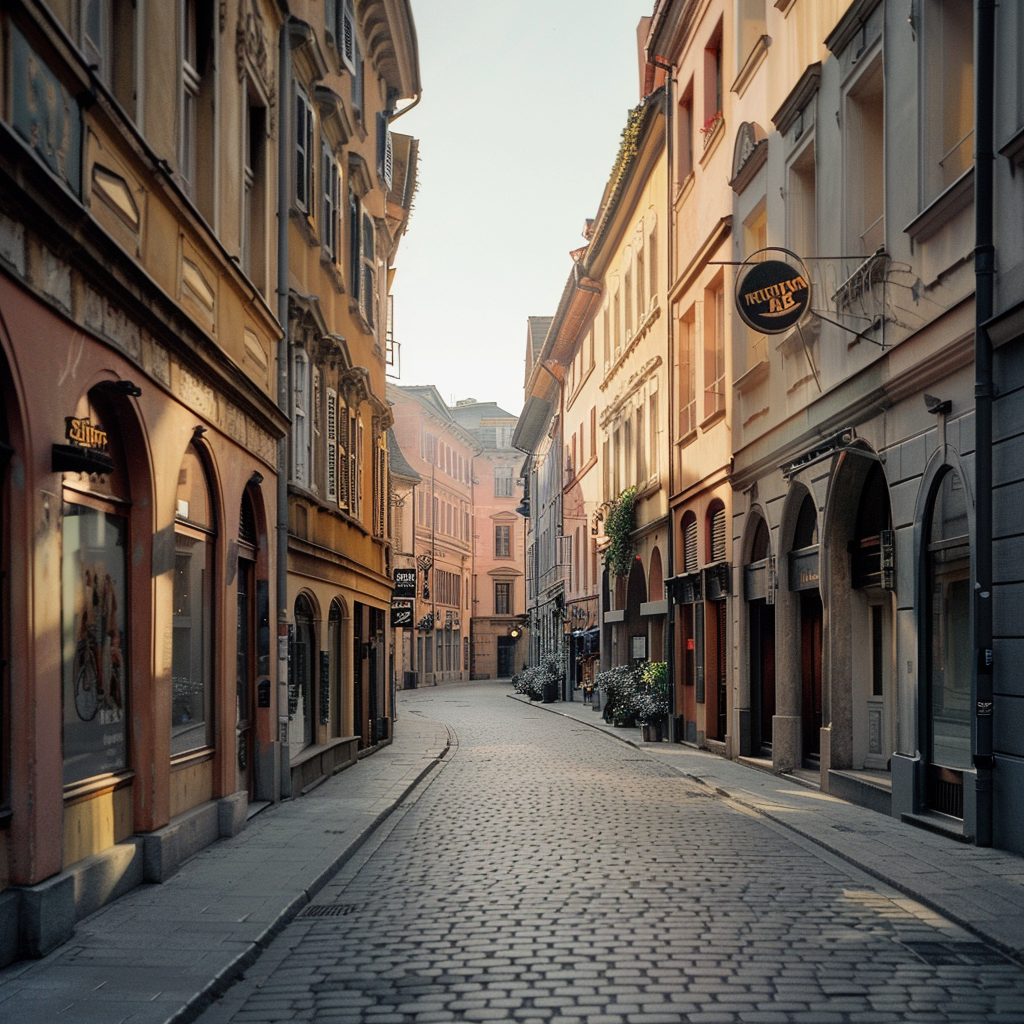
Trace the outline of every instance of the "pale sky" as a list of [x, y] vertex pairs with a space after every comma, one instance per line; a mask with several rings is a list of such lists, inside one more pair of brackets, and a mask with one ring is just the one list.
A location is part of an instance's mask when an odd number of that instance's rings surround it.
[[420, 104], [396, 122], [393, 129], [420, 139], [419, 185], [408, 232], [398, 251], [394, 289], [394, 336], [401, 344], [401, 385], [435, 384], [447, 402], [467, 397], [496, 402], [515, 415], [522, 407], [527, 316], [554, 315], [571, 267], [570, 251], [583, 245], [584, 219], [594, 216], [615, 158], [628, 111], [640, 100], [635, 31], [641, 17], [652, 14], [655, 0], [523, 0], [513, 5], [484, 0], [411, 0], [418, 37], [423, 98]]

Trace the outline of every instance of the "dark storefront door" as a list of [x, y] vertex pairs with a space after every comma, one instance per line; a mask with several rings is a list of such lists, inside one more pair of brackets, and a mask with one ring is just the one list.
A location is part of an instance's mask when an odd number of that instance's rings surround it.
[[510, 637], [497, 637], [497, 678], [510, 678], [514, 673], [515, 640]]
[[815, 590], [801, 591], [801, 655], [802, 677], [802, 724], [804, 760], [816, 761], [820, 756], [820, 730], [823, 722], [822, 679], [822, 633], [823, 609], [819, 591]]
[[764, 600], [749, 603], [751, 648], [750, 652], [751, 690], [754, 707], [752, 716], [755, 733], [752, 746], [755, 753], [765, 753], [770, 751], [772, 743], [772, 726], [775, 709], [775, 621], [774, 606], [767, 605]]
[[253, 799], [253, 775], [252, 771], [254, 702], [253, 688], [254, 650], [253, 646], [254, 632], [253, 584], [254, 564], [251, 560], [238, 558], [237, 618], [236, 705], [236, 727], [237, 789], [248, 792], [249, 800]]

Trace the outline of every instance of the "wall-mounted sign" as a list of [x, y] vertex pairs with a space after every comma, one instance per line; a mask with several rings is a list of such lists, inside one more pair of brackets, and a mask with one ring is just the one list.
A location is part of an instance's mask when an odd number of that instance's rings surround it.
[[415, 568], [394, 568], [394, 584], [393, 597], [411, 599], [415, 598], [416, 594], [416, 584], [417, 574]]
[[[808, 273], [799, 257], [785, 249], [764, 249], [754, 254], [741, 267], [736, 280], [735, 300], [737, 311], [746, 325], [763, 334], [779, 334], [787, 332], [801, 320], [810, 306], [811, 292]], [[778, 254], [784, 258], [768, 258], [768, 254]]]
[[106, 452], [108, 444], [108, 436], [106, 431], [99, 427], [94, 425], [89, 418], [66, 417], [66, 438], [73, 446]]
[[412, 628], [414, 624], [414, 607], [412, 602], [396, 601], [391, 608], [390, 623], [392, 628]]

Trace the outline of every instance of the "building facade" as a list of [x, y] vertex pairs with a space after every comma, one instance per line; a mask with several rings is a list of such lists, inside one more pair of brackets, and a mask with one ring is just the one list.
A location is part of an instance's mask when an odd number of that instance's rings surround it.
[[522, 496], [518, 470], [522, 455], [510, 445], [518, 418], [493, 403], [464, 398], [450, 410], [454, 419], [474, 436], [482, 449], [472, 462], [473, 508], [473, 579], [471, 616], [470, 673], [474, 679], [508, 679], [522, 666], [525, 659], [525, 520], [518, 511]]
[[[143, 880], [159, 881], [198, 847], [243, 827], [250, 804], [280, 798], [279, 698], [270, 646], [274, 600], [276, 454], [288, 421], [277, 405], [274, 366], [280, 334], [274, 301], [276, 249], [271, 198], [276, 192], [276, 46], [283, 20], [277, 4], [226, 3], [219, 21], [208, 4], [14, 4], [3, 11], [4, 154], [0, 164], [0, 285], [3, 460], [2, 511], [3, 606], [0, 890], [0, 960], [45, 952], [69, 936], [77, 920]], [[251, 192], [242, 189], [242, 157], [254, 162]]]
[[389, 382], [387, 393], [394, 419], [394, 434], [407, 463], [421, 479], [409, 492], [414, 511], [413, 556], [418, 573], [413, 614], [415, 626], [395, 649], [406, 659], [396, 666], [396, 677], [423, 686], [470, 677], [470, 631], [473, 566], [473, 460], [483, 450], [472, 434], [460, 425], [434, 386], [399, 386]]
[[390, 737], [390, 606], [392, 593], [387, 432], [392, 420], [385, 385], [390, 305], [388, 283], [415, 189], [417, 149], [415, 141], [389, 129], [400, 101], [416, 99], [420, 91], [415, 32], [407, 4], [337, 2], [307, 5], [289, 24], [289, 95], [292, 177], [286, 200], [288, 259], [288, 405], [292, 421], [288, 467], [288, 749], [292, 791], [296, 795], [355, 759], [357, 750], [374, 747]]

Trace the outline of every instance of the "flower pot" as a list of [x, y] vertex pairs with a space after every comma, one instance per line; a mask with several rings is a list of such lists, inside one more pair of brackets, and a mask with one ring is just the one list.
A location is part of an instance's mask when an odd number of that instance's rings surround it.
[[558, 697], [558, 683], [551, 681], [545, 681], [543, 685], [543, 692], [542, 699], [544, 703], [551, 703], [557, 701]]

